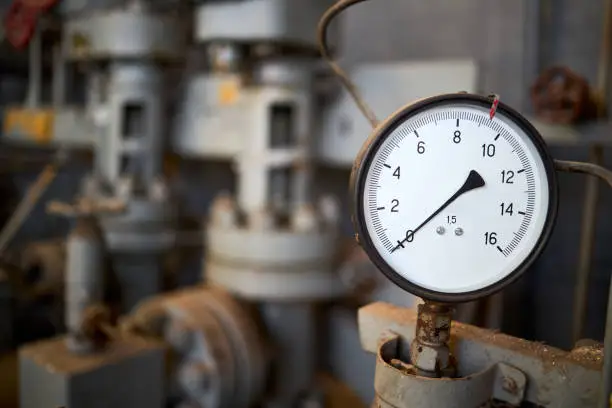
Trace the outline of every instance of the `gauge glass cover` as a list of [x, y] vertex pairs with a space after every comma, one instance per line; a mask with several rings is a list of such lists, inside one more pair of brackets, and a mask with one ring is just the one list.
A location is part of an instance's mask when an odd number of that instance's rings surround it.
[[416, 294], [436, 298], [438, 294], [477, 294], [505, 281], [520, 269], [527, 266], [546, 240], [556, 209], [556, 184], [552, 163], [537, 132], [520, 116], [507, 108], [499, 109], [492, 120], [489, 115], [490, 104], [483, 98], [472, 100], [466, 97], [427, 103], [410, 114], [398, 114], [399, 118], [386, 122], [363, 156], [361, 173], [357, 177], [357, 217], [360, 222], [359, 232], [366, 235], [367, 244], [376, 264], [397, 283]]

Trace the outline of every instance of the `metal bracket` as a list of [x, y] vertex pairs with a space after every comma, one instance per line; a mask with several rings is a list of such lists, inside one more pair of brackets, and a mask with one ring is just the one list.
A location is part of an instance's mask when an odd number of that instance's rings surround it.
[[458, 322], [452, 322], [450, 348], [457, 361], [457, 376], [453, 378], [429, 378], [417, 375], [409, 356], [410, 345], [414, 342], [417, 324], [417, 315], [415, 311], [382, 303], [374, 303], [360, 309], [358, 316], [361, 342], [364, 349], [377, 355], [375, 386], [379, 407], [384, 408], [399, 408], [409, 406], [413, 408], [439, 406], [447, 408], [475, 408], [488, 403], [492, 399], [513, 405], [526, 401], [540, 406], [560, 408], [585, 407], [597, 407], [603, 357], [598, 345], [585, 347], [569, 352]]
[[383, 342], [378, 352], [375, 379], [375, 388], [377, 395], [377, 403], [380, 408], [398, 408], [406, 406], [408, 400], [411, 408], [431, 407], [464, 408], [471, 408], [482, 407], [492, 400], [499, 401], [511, 406], [520, 406], [524, 398], [527, 379], [522, 371], [505, 363], [494, 364], [479, 372], [462, 378], [447, 378], [432, 380], [431, 378], [415, 375], [415, 367], [401, 360], [403, 346], [401, 337], [396, 335]]

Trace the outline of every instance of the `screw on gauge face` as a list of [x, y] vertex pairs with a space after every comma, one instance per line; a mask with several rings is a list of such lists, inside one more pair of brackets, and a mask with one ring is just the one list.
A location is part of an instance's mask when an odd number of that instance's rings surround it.
[[464, 232], [462, 228], [456, 228], [455, 230], [455, 234], [456, 236], [460, 236], [463, 235]]
[[436, 231], [439, 235], [443, 235], [445, 232], [445, 228], [441, 226], [437, 227]]

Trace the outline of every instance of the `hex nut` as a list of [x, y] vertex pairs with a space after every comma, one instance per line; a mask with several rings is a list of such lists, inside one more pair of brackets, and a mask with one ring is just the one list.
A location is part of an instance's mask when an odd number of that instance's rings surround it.
[[449, 349], [446, 347], [435, 347], [427, 345], [419, 344], [417, 342], [413, 342], [410, 353], [411, 361], [414, 366], [419, 370], [433, 373], [437, 373], [439, 371], [445, 371], [451, 367], [451, 357]]
[[236, 204], [233, 198], [228, 194], [222, 194], [215, 199], [211, 207], [211, 217], [214, 224], [223, 227], [231, 227], [237, 225], [238, 216]]

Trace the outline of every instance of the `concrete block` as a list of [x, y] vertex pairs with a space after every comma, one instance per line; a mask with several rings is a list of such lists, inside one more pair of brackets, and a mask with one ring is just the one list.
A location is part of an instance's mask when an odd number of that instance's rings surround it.
[[86, 355], [78, 355], [71, 352], [65, 347], [65, 336], [26, 345], [19, 350], [20, 390], [20, 408], [27, 408], [163, 408], [165, 396], [164, 388], [165, 378], [164, 366], [165, 349], [163, 344], [135, 337], [120, 338], [112, 342], [102, 351]]

